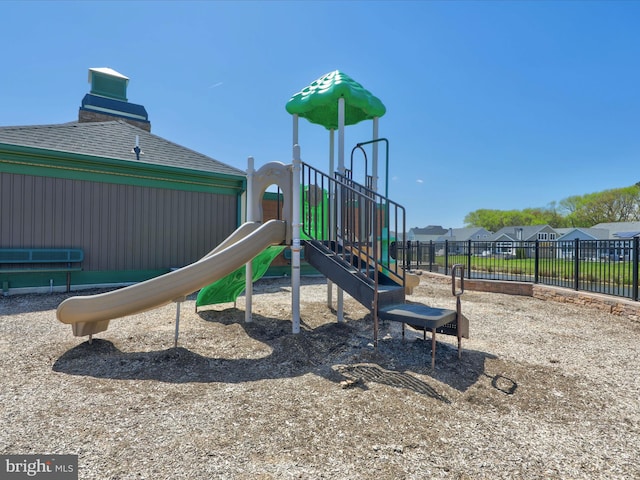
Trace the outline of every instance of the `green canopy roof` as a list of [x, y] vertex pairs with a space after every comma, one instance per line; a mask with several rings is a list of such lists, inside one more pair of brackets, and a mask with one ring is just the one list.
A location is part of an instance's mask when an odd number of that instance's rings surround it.
[[383, 116], [387, 110], [382, 102], [350, 77], [337, 70], [323, 76], [291, 97], [286, 106], [287, 112], [306, 119], [313, 123], [319, 124], [330, 130], [338, 128], [338, 99], [342, 96], [345, 100], [345, 125], [353, 125], [365, 120]]

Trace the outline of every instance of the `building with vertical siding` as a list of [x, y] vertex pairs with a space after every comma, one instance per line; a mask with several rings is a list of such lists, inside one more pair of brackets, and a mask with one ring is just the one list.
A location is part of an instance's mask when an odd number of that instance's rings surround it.
[[[80, 248], [84, 250], [83, 270], [72, 274], [72, 288], [136, 282], [161, 274], [199, 259], [229, 235], [241, 222], [243, 198], [246, 187], [245, 172], [150, 133], [151, 125], [145, 107], [128, 102], [126, 91], [129, 79], [110, 68], [89, 69], [90, 92], [82, 99], [77, 121], [52, 125], [0, 127], [0, 248]], [[66, 275], [62, 273], [27, 273], [8, 277], [9, 290], [46, 288], [64, 285]]]

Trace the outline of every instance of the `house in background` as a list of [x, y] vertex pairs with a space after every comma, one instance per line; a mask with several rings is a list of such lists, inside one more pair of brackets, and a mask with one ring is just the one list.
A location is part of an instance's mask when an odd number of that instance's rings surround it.
[[610, 239], [621, 238], [632, 238], [633, 236], [640, 235], [640, 222], [611, 222], [607, 223], [600, 223], [591, 227], [598, 229], [604, 229], [608, 231]]
[[607, 229], [609, 233], [609, 239], [608, 250], [600, 258], [606, 257], [610, 260], [629, 260], [633, 258], [633, 245], [631, 241], [636, 237], [640, 238], [640, 222], [612, 222], [610, 223], [601, 223], [594, 226], [594, 228], [598, 228]]
[[559, 236], [556, 240], [557, 244], [557, 248], [556, 252], [557, 258], [570, 259], [574, 259], [576, 255], [576, 240], [578, 240], [580, 245], [579, 254], [580, 259], [585, 260], [594, 260], [599, 259], [603, 255], [602, 244], [597, 241], [609, 239], [609, 230], [601, 228], [558, 228], [556, 230]]
[[[548, 225], [520, 226], [509, 226], [492, 233], [482, 228], [451, 228], [441, 235], [435, 233], [445, 230], [438, 226], [411, 229], [408, 237], [423, 244], [432, 242], [433, 250], [432, 255], [452, 254], [457, 255], [467, 255], [469, 250], [466, 242], [471, 241], [471, 254], [480, 256], [529, 257], [534, 256], [536, 241], [539, 248], [538, 258], [555, 258], [573, 260], [577, 253], [580, 260], [591, 261], [627, 261], [633, 259], [634, 246], [633, 240], [640, 239], [640, 222], [611, 222], [598, 224], [593, 227], [554, 228]], [[444, 245], [445, 240], [449, 242], [448, 247]]]
[[443, 241], [447, 240], [460, 242], [469, 240], [476, 241], [481, 241], [486, 240], [493, 233], [481, 227], [467, 227], [465, 228], [449, 228], [446, 234], [436, 239], [439, 241]]
[[[121, 284], [140, 281], [188, 264], [200, 258], [228, 236], [241, 223], [246, 182], [245, 172], [153, 134], [146, 110], [143, 106], [129, 103], [126, 96], [128, 78], [110, 69], [89, 69], [91, 91], [82, 100], [77, 121], [53, 125], [0, 127], [0, 248], [80, 248], [85, 251], [82, 271], [73, 273], [73, 286]], [[0, 279], [10, 289], [57, 286], [65, 284], [65, 273], [29, 273]]]
[[545, 243], [540, 244], [544, 247], [545, 256], [555, 256], [554, 248], [555, 244], [554, 242], [558, 236], [557, 230], [548, 225], [536, 225], [532, 226], [514, 226], [504, 227], [487, 238], [487, 242], [494, 242], [492, 254], [499, 254], [507, 256], [517, 256], [520, 248], [525, 256], [530, 256], [536, 241]]
[[440, 226], [431, 225], [426, 227], [422, 228], [415, 227], [410, 229], [406, 237], [407, 240], [413, 242], [424, 242], [435, 241], [441, 236], [446, 234], [448, 230]]
[[486, 245], [478, 243], [488, 239], [492, 234], [491, 232], [481, 227], [469, 227], [465, 228], [450, 228], [445, 235], [440, 236], [435, 240], [438, 242], [446, 242], [444, 241], [454, 242], [448, 249], [449, 252], [455, 254], [468, 254], [468, 245], [466, 242], [470, 241], [472, 242], [471, 249], [471, 254], [474, 255], [480, 254], [487, 249]]

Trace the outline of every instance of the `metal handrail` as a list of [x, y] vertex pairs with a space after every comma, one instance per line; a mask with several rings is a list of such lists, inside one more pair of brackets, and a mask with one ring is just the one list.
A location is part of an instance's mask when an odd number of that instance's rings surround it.
[[[405, 220], [404, 207], [339, 173], [335, 173], [332, 177], [302, 162], [302, 184], [304, 204], [302, 211], [302, 232], [307, 238], [325, 241], [335, 254], [356, 265], [363, 275], [374, 281], [376, 294], [378, 289], [379, 273], [391, 276], [404, 286], [405, 282], [405, 271], [391, 255], [390, 245], [392, 242], [391, 229], [403, 238], [395, 240], [404, 243]], [[324, 202], [327, 192], [335, 192], [334, 198], [329, 198]]]

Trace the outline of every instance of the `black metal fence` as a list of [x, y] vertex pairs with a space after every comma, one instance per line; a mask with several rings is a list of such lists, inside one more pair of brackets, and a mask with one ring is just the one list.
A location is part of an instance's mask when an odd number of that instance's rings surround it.
[[494, 280], [530, 282], [622, 297], [638, 300], [638, 278], [639, 238], [619, 240], [587, 240], [516, 242], [452, 241], [408, 242], [403, 245], [396, 245], [398, 259], [408, 268], [418, 269], [449, 274], [451, 265], [458, 263], [465, 264], [468, 278]]

